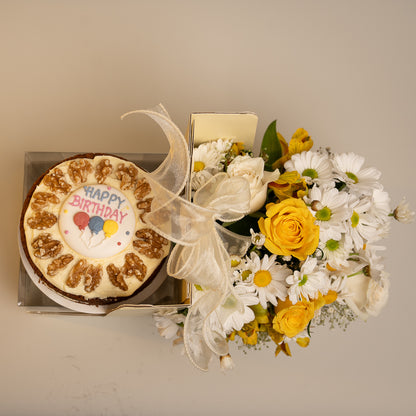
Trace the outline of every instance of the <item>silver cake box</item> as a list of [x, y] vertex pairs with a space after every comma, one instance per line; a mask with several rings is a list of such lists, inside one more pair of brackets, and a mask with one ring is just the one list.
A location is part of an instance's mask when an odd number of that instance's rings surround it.
[[[158, 274], [147, 287], [136, 295], [112, 306], [107, 306], [105, 314], [121, 309], [138, 310], [151, 310], [155, 308], [176, 307], [187, 307], [190, 303], [190, 287], [183, 281], [166, 275], [166, 260]], [[18, 295], [18, 305], [30, 312], [39, 313], [83, 314], [78, 312], [60, 305], [42, 292], [34, 283], [20, 260]], [[34, 182], [51, 167], [63, 160], [80, 153], [60, 152], [26, 152], [24, 162], [23, 200], [25, 199]], [[136, 164], [141, 168], [150, 172], [157, 168], [165, 158], [166, 154], [144, 153], [119, 153], [114, 155], [128, 160]]]

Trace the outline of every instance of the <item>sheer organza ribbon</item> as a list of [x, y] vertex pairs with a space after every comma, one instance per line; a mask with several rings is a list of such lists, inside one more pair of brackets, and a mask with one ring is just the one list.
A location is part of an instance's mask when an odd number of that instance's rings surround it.
[[131, 114], [145, 114], [152, 118], [160, 125], [169, 141], [170, 150], [166, 158], [154, 172], [148, 173], [143, 172], [150, 184], [155, 195], [152, 204], [152, 211], [145, 215], [145, 221], [160, 234], [176, 244], [171, 253], [167, 268], [168, 274], [179, 279], [184, 279], [190, 283], [204, 288], [203, 294], [189, 309], [184, 328], [184, 342], [186, 351], [192, 363], [201, 370], [207, 370], [212, 354], [221, 356], [228, 353], [228, 344], [221, 324], [234, 312], [243, 312], [245, 306], [234, 294], [230, 276], [232, 272], [230, 255], [243, 256], [249, 247], [251, 239], [237, 235], [218, 225], [217, 221], [235, 221], [241, 218], [250, 210], [250, 194], [249, 185], [245, 178], [237, 177], [230, 177], [225, 173], [218, 174], [194, 194], [193, 203], [179, 196], [185, 186], [190, 174], [190, 158], [188, 146], [181, 132], [172, 121], [162, 105], [150, 110], [139, 110], [127, 113], [122, 118]]

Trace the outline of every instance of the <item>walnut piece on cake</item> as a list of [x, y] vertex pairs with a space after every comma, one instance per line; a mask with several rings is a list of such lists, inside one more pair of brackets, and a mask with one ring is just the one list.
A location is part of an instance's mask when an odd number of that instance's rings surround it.
[[46, 211], [37, 211], [34, 216], [28, 218], [27, 223], [28, 224], [30, 228], [38, 230], [44, 230], [49, 228], [53, 226], [57, 221], [57, 217], [53, 214]]
[[91, 163], [86, 159], [78, 159], [80, 160], [75, 160], [69, 163], [68, 170], [68, 174], [73, 183], [77, 184], [86, 182], [89, 173], [91, 173], [93, 169]]
[[82, 277], [85, 277], [85, 273], [87, 269], [88, 265], [87, 261], [85, 259], [81, 259], [73, 266], [66, 281], [66, 285], [72, 288], [73, 288], [77, 287], [80, 282]]
[[149, 228], [144, 228], [137, 231], [135, 235], [139, 239], [133, 241], [133, 245], [136, 250], [140, 253], [150, 258], [155, 258], [159, 259], [163, 256], [164, 252], [164, 246], [168, 245], [168, 240], [158, 234], [153, 230]]
[[48, 265], [47, 270], [47, 274], [50, 276], [55, 276], [59, 271], [60, 270], [65, 268], [73, 259], [73, 255], [69, 254], [65, 254], [55, 259]]
[[60, 202], [59, 198], [55, 195], [51, 193], [47, 192], [35, 192], [32, 197], [31, 208], [35, 211], [39, 211], [46, 207], [50, 204], [57, 204]]
[[122, 274], [120, 269], [113, 264], [111, 263], [106, 268], [110, 282], [116, 287], [124, 291], [128, 291], [128, 287], [124, 279], [124, 275]]
[[126, 277], [135, 277], [142, 282], [147, 272], [147, 267], [143, 262], [136, 254], [132, 253], [127, 253], [125, 256], [125, 262], [121, 269], [120, 269], [113, 264], [109, 264], [106, 268], [110, 282], [116, 287], [117, 287], [124, 291], [128, 291], [128, 287], [125, 280]]
[[135, 276], [138, 280], [142, 281], [146, 275], [147, 269], [146, 265], [143, 262], [136, 254], [132, 253], [127, 253], [125, 256], [125, 264], [122, 266], [121, 273], [128, 277]]
[[142, 178], [137, 181], [136, 188], [134, 192], [134, 197], [138, 200], [137, 207], [141, 212], [139, 215], [143, 223], [144, 221], [143, 215], [151, 211], [151, 205], [154, 198], [150, 198], [144, 199], [144, 198], [151, 193], [151, 187], [145, 178]]
[[71, 185], [66, 182], [64, 178], [64, 174], [60, 168], [54, 168], [51, 172], [44, 176], [43, 183], [53, 192], [61, 193], [65, 195], [69, 193], [71, 189]]
[[139, 201], [136, 205], [139, 210], [141, 210], [141, 212], [139, 215], [139, 216], [143, 223], [144, 221], [144, 214], [151, 212], [151, 209], [153, 198], [147, 198], [147, 199]]
[[87, 292], [91, 292], [100, 284], [103, 274], [103, 270], [101, 265], [93, 266], [95, 265], [90, 264], [87, 268], [85, 274], [84, 283], [84, 287], [86, 291]]
[[120, 164], [119, 164], [115, 173], [117, 180], [118, 178], [121, 182], [120, 189], [125, 190], [133, 189], [136, 184], [138, 173], [138, 169], [132, 165], [124, 166], [126, 165], [122, 163]]
[[66, 285], [72, 288], [77, 287], [83, 279], [84, 287], [85, 291], [89, 293], [95, 290], [99, 285], [101, 281], [103, 274], [102, 266], [100, 265], [94, 266], [93, 264], [89, 264], [85, 259], [81, 259], [72, 268], [66, 281]]
[[150, 185], [145, 178], [142, 178], [138, 180], [136, 184], [136, 188], [134, 192], [134, 195], [137, 200], [141, 200], [148, 195], [151, 191], [151, 187]]
[[98, 183], [102, 184], [105, 180], [112, 172], [113, 168], [109, 159], [102, 159], [97, 165], [95, 171], [95, 177]]
[[55, 257], [59, 254], [63, 247], [62, 243], [60, 241], [52, 239], [51, 234], [47, 233], [41, 233], [33, 240], [31, 244], [34, 250], [34, 256], [41, 259], [46, 259]]

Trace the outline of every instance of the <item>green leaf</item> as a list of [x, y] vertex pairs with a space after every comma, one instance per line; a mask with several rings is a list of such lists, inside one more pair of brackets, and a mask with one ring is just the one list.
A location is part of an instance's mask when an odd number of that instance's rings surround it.
[[246, 216], [242, 218], [242, 219], [232, 223], [223, 223], [222, 225], [231, 231], [237, 234], [245, 236], [249, 236], [251, 235], [250, 230], [251, 227], [256, 233], [258, 230], [258, 219], [249, 215]]
[[273, 163], [281, 157], [282, 157], [282, 148], [280, 142], [278, 138], [276, 126], [276, 120], [270, 124], [266, 130], [262, 140], [260, 156], [264, 159], [265, 163], [265, 171], [271, 171], [275, 170], [272, 167]]

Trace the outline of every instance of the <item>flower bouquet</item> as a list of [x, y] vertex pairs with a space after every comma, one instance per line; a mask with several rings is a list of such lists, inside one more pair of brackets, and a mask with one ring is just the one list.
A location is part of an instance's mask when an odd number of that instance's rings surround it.
[[199, 368], [206, 369], [213, 355], [219, 357], [223, 368], [233, 367], [227, 344], [232, 340], [253, 349], [265, 342], [275, 343], [275, 356], [281, 352], [291, 356], [290, 341], [307, 348], [311, 340], [312, 329], [320, 325], [339, 326], [345, 330], [348, 324], [358, 318], [365, 320], [371, 316], [377, 316], [387, 301], [390, 282], [379, 253], [385, 248], [377, 243], [387, 236], [392, 218], [404, 223], [412, 222], [414, 215], [404, 200], [392, 211], [389, 196], [379, 181], [381, 174], [377, 169], [365, 166], [364, 158], [353, 153], [336, 154], [327, 148], [312, 150], [313, 142], [307, 131], [298, 128], [288, 143], [276, 129], [276, 121], [266, 129], [258, 158], [237, 139], [214, 138], [193, 148], [191, 182], [193, 204], [216, 214], [212, 242], [201, 245], [206, 233], [200, 233], [199, 248], [175, 257], [178, 264], [192, 258], [194, 263], [189, 273], [178, 277], [187, 279], [193, 286], [193, 305], [190, 309], [164, 310], [154, 315], [159, 332], [166, 338], [175, 338], [174, 343], [185, 341], [185, 348], [193, 363]]

